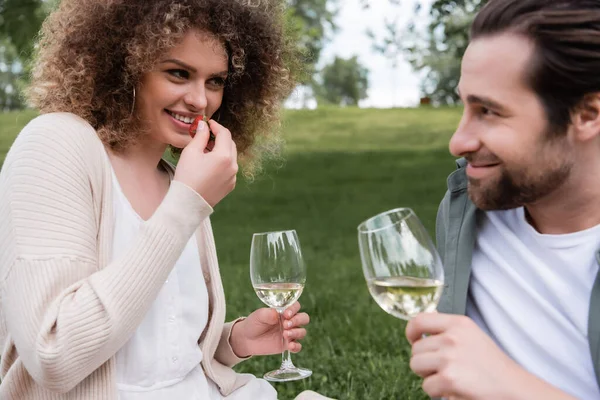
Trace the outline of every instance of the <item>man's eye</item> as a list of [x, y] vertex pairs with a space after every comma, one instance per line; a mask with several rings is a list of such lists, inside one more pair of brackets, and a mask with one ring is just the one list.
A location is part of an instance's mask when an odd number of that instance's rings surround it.
[[484, 107], [481, 107], [480, 111], [482, 115], [487, 116], [499, 115], [497, 113], [493, 111], [488, 108]]
[[172, 69], [167, 71], [169, 74], [177, 78], [182, 79], [187, 79], [189, 78], [189, 74], [187, 71], [180, 69]]

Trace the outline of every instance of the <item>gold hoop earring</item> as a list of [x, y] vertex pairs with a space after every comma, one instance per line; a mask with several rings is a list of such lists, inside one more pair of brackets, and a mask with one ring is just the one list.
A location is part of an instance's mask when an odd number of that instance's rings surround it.
[[132, 116], [135, 108], [136, 98], [136, 91], [134, 86], [133, 91], [133, 96], [131, 109], [130, 116]]

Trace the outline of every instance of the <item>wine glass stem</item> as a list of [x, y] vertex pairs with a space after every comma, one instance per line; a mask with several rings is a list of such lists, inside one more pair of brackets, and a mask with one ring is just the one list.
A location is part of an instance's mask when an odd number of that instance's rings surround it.
[[284, 322], [283, 309], [278, 309], [279, 318], [280, 324], [280, 328], [282, 340], [282, 360], [281, 369], [290, 369], [295, 368], [291, 360], [290, 352], [287, 346], [287, 341], [284, 335], [284, 328], [283, 326]]

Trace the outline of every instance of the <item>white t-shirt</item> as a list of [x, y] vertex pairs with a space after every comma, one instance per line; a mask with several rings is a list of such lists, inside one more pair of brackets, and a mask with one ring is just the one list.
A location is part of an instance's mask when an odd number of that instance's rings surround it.
[[467, 313], [506, 353], [527, 370], [564, 391], [580, 399], [600, 399], [600, 392], [595, 377], [587, 334], [589, 305], [592, 287], [599, 269], [595, 256], [600, 246], [600, 225], [590, 229], [570, 234], [558, 235], [539, 234], [526, 220], [523, 207], [514, 210], [485, 212], [478, 222], [478, 232], [472, 260], [472, 273], [467, 304]]
[[[215, 383], [206, 377], [200, 364], [203, 354], [197, 342], [208, 322], [208, 293], [201, 267], [195, 234], [190, 239], [156, 299], [140, 325], [129, 340], [116, 354], [116, 371], [119, 400], [219, 400], [223, 399]], [[129, 248], [144, 221], [133, 209], [121, 189], [113, 172], [113, 195], [115, 226], [112, 257], [117, 258]], [[273, 400], [277, 398], [276, 390], [266, 381], [256, 378], [226, 397], [227, 400], [258, 399]]]

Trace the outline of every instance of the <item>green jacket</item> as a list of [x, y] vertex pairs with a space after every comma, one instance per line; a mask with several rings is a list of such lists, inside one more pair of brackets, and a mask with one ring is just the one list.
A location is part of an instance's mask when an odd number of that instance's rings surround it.
[[[476, 217], [479, 211], [469, 198], [467, 191], [467, 179], [465, 170], [466, 162], [463, 158], [457, 161], [458, 169], [449, 176], [447, 181], [448, 189], [439, 207], [436, 223], [436, 236], [437, 246], [444, 265], [445, 277], [445, 285], [443, 294], [438, 307], [439, 312], [464, 315], [466, 311], [467, 296], [470, 278], [472, 256], [476, 234]], [[600, 386], [600, 272], [596, 277], [591, 294], [588, 321], [588, 339], [597, 381]], [[595, 255], [600, 265], [600, 250]]]

